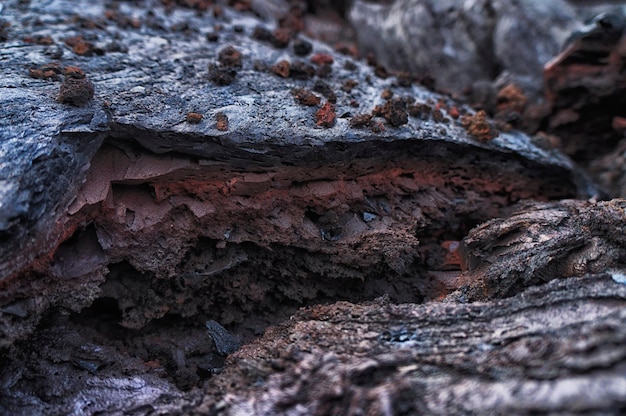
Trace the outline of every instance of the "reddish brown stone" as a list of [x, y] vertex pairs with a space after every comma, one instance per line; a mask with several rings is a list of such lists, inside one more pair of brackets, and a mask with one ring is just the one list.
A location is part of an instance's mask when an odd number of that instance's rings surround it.
[[327, 101], [315, 114], [316, 124], [323, 127], [332, 127], [335, 123], [336, 114], [334, 105]]
[[278, 48], [286, 48], [290, 42], [291, 36], [291, 30], [280, 28], [273, 31], [271, 41], [274, 46]]
[[40, 69], [34, 68], [30, 68], [29, 71], [29, 77], [37, 79], [43, 79], [44, 77], [43, 71]]
[[310, 58], [311, 62], [312, 62], [317, 65], [331, 65], [334, 61], [333, 57], [331, 55], [323, 53], [317, 53]]
[[301, 61], [296, 61], [290, 64], [289, 73], [289, 77], [296, 79], [311, 79], [316, 74], [314, 67], [305, 63]]
[[442, 112], [440, 109], [436, 108], [432, 113], [432, 119], [437, 122], [440, 123], [444, 121], [444, 117]]
[[57, 101], [64, 104], [68, 104], [76, 106], [84, 106], [94, 97], [94, 85], [86, 78], [75, 78], [70, 76], [66, 76], [64, 82], [61, 84], [58, 96]]
[[67, 38], [65, 40], [66, 45], [70, 46], [76, 55], [84, 56], [103, 55], [104, 51], [93, 44], [84, 40], [81, 34], [80, 35]]
[[292, 90], [292, 94], [298, 103], [308, 106], [315, 106], [320, 104], [321, 99], [310, 91], [306, 89], [302, 88], [295, 88]]
[[417, 103], [409, 106], [408, 109], [409, 114], [413, 117], [423, 118], [427, 118], [432, 112], [432, 107], [429, 105], [425, 103]]
[[386, 130], [383, 124], [379, 121], [372, 121], [370, 125], [370, 128], [372, 132], [376, 133], [380, 133]]
[[508, 84], [499, 90], [496, 97], [496, 104], [498, 112], [510, 110], [515, 112], [522, 113], [526, 107], [528, 100], [521, 88], [513, 84]]
[[381, 98], [386, 99], [384, 100], [389, 100], [393, 97], [393, 93], [392, 91], [388, 89], [384, 89], [381, 94]]
[[285, 14], [278, 19], [278, 23], [279, 27], [287, 30], [293, 33], [298, 33], [303, 31], [305, 27], [304, 18], [305, 11], [302, 7], [297, 5], [293, 5], [286, 14]]
[[229, 122], [228, 118], [226, 114], [222, 112], [218, 112], [215, 117], [216, 117], [216, 128], [221, 131], [227, 131]]
[[372, 119], [372, 115], [370, 114], [360, 114], [352, 117], [350, 121], [350, 126], [353, 127], [364, 127], [370, 124], [370, 123]]
[[191, 124], [197, 124], [201, 122], [203, 118], [203, 114], [198, 113], [194, 112], [189, 112], [186, 116], [186, 121]]
[[81, 79], [86, 78], [86, 76], [84, 72], [81, 68], [74, 66], [66, 66], [63, 70], [63, 72], [65, 76], [77, 79]]
[[281, 60], [270, 68], [272, 72], [284, 78], [285, 78], [289, 77], [290, 73], [290, 66], [289, 62], [285, 60]]
[[38, 35], [34, 36], [28, 36], [23, 38], [23, 42], [34, 44], [48, 46], [54, 44], [54, 40], [49, 36], [45, 36]]
[[480, 141], [488, 141], [498, 136], [498, 132], [494, 129], [487, 119], [487, 116], [484, 110], [482, 110], [473, 115], [466, 115], [462, 117], [462, 124], [471, 136]]
[[357, 81], [353, 79], [348, 79], [343, 83], [342, 87], [341, 87], [343, 91], [350, 93], [354, 87], [355, 87], [358, 85], [358, 81]]
[[236, 49], [231, 45], [226, 46], [226, 47], [219, 51], [218, 56], [218, 60], [222, 66], [226, 67], [235, 68], [242, 68], [242, 54]]

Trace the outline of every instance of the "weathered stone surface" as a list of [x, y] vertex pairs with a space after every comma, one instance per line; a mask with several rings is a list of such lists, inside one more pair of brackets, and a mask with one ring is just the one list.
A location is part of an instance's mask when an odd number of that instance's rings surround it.
[[491, 220], [473, 229], [464, 240], [460, 249], [466, 271], [459, 277], [455, 285], [462, 288], [452, 296], [457, 300], [470, 301], [511, 296], [527, 287], [541, 284], [554, 278], [576, 276], [623, 268], [626, 257], [624, 235], [626, 220], [626, 202], [622, 198], [606, 202], [568, 201], [546, 204], [529, 204], [522, 209], [505, 218]]
[[[626, 380], [624, 376], [626, 290], [624, 276], [616, 273], [612, 278], [606, 274], [556, 280], [524, 291], [514, 297], [485, 303], [461, 304], [457, 303], [393, 304], [384, 299], [358, 304], [344, 302], [305, 309], [227, 358], [223, 372], [207, 381], [202, 389], [183, 393], [168, 381], [155, 378], [161, 364], [155, 361], [148, 364], [121, 354], [113, 348], [86, 342], [99, 328], [61, 317], [55, 322], [46, 322], [55, 330], [42, 330], [27, 344], [4, 355], [0, 411], [9, 414], [81, 414], [134, 412], [138, 414], [348, 414], [473, 414], [586, 413], [617, 414], [625, 405]], [[210, 342], [207, 336], [179, 331], [180, 345], [188, 345], [182, 356], [191, 360], [199, 342]], [[156, 348], [163, 348], [162, 332], [155, 331], [149, 341]]]
[[[562, 137], [562, 149], [584, 165], [597, 165], [604, 162], [594, 160], [614, 151], [619, 140], [623, 138], [626, 125], [623, 112], [626, 79], [623, 74], [623, 67], [626, 60], [626, 21], [623, 16], [604, 13], [595, 17], [581, 30], [573, 35], [560, 54], [546, 64], [545, 75], [546, 94], [550, 104], [551, 112], [548, 127], [549, 131]], [[615, 195], [620, 195], [616, 183], [608, 178], [598, 176], [603, 185]], [[619, 170], [620, 165], [615, 162], [614, 169]], [[591, 134], [595, 139], [589, 140]]]
[[[331, 78], [295, 79], [260, 70], [288, 57], [293, 67], [306, 65], [288, 49], [279, 49], [250, 37], [259, 21], [226, 8], [222, 17], [175, 8], [168, 14], [159, 6], [119, 4], [117, 9], [90, 1], [68, 24], [75, 2], [55, 1], [43, 4], [4, 3], [3, 17], [15, 21], [3, 46], [5, 75], [1, 87], [7, 117], [3, 117], [3, 210], [0, 225], [8, 243], [0, 247], [1, 281], [4, 289], [0, 304], [11, 309], [17, 301], [25, 311], [20, 315], [3, 315], [3, 346], [32, 329], [43, 311], [58, 304], [76, 311], [90, 303], [98, 293], [116, 299], [123, 311], [123, 325], [137, 328], [168, 313], [195, 314], [215, 307], [212, 295], [195, 301], [195, 290], [214, 290], [217, 276], [234, 273], [246, 287], [272, 280], [271, 274], [258, 276], [259, 265], [270, 261], [282, 264], [295, 255], [303, 264], [277, 266], [283, 276], [303, 273], [316, 282], [320, 277], [362, 279], [366, 275], [392, 273], [401, 279], [399, 292], [418, 298], [439, 296], [437, 283], [416, 283], [413, 274], [439, 238], [458, 239], [473, 225], [502, 214], [502, 209], [520, 199], [557, 199], [589, 192], [578, 187], [568, 159], [534, 147], [526, 136], [517, 132], [501, 133], [492, 141], [478, 141], [456, 120], [445, 115], [455, 103], [419, 87], [397, 87], [392, 79], [381, 80], [362, 64], [347, 65], [349, 58], [333, 55]], [[30, 78], [28, 68], [39, 68], [44, 74], [52, 60], [60, 59], [58, 79], [70, 76], [67, 67], [79, 67], [95, 88], [94, 100], [68, 105], [56, 101], [60, 85], [53, 79]], [[314, 88], [322, 80], [335, 95], [336, 122], [330, 129], [317, 126], [314, 108], [298, 105], [290, 92], [296, 87]], [[410, 105], [438, 106], [438, 116], [401, 116], [405, 105], [387, 108], [380, 92], [387, 87]], [[354, 113], [374, 112], [380, 104], [378, 131], [349, 126]], [[175, 303], [165, 280], [173, 277], [197, 282]], [[145, 284], [140, 291], [120, 290], [114, 283], [119, 269], [142, 276], [121, 286]], [[261, 304], [268, 290], [243, 291], [237, 305]], [[299, 303], [316, 296], [318, 289], [288, 289], [286, 298]], [[228, 85], [210, 80], [211, 67], [232, 75]], [[217, 44], [206, 40], [215, 23], [223, 25]], [[27, 36], [50, 37], [53, 46], [23, 41]], [[228, 117], [227, 131], [217, 126], [214, 117], [221, 112]], [[229, 312], [219, 318], [222, 323], [239, 322], [242, 316]], [[190, 111], [204, 116], [198, 124], [185, 121]], [[326, 46], [314, 42], [313, 53], [333, 53]], [[149, 302], [138, 302], [137, 293], [155, 293]], [[349, 93], [340, 88], [349, 80], [356, 81]], [[222, 50], [234, 46], [228, 57]], [[414, 250], [420, 243], [426, 252]], [[46, 22], [34, 24], [43, 15]]]
[[[250, 361], [224, 362], [223, 354], [232, 352], [239, 339], [221, 329], [237, 330], [245, 341], [262, 334], [267, 325], [287, 320], [299, 307], [343, 299], [357, 303], [383, 295], [404, 307], [384, 303], [348, 306], [358, 312], [357, 323], [372, 307], [372, 317], [389, 307], [401, 326], [405, 316], [432, 316], [445, 321], [467, 306], [416, 303], [447, 296], [461, 270], [454, 249], [471, 228], [491, 218], [504, 217], [519, 201], [545, 201], [596, 194], [565, 156], [538, 148], [521, 132], [498, 132], [487, 119], [445, 97], [392, 78], [378, 79], [374, 70], [313, 41], [309, 56], [281, 33], [256, 29], [260, 22], [251, 15], [225, 8], [204, 13], [174, 6], [168, 11], [158, 2], [25, 2], [14, 0], [0, 4], [2, 24], [0, 99], [3, 103], [0, 120], [0, 294], [0, 411], [4, 413], [184, 413], [226, 407], [234, 412], [254, 406], [241, 386], [249, 386], [259, 364], [252, 362], [247, 374], [237, 373]], [[361, 339], [330, 327], [327, 340], [318, 344], [365, 366], [357, 352]], [[392, 351], [395, 338], [388, 330], [390, 315], [370, 330], [373, 362], [379, 361], [376, 351], [391, 352], [389, 362], [412, 360]], [[267, 413], [281, 413], [290, 407], [288, 393], [269, 398]], [[299, 87], [321, 98], [319, 105], [301, 106], [292, 94]], [[303, 371], [315, 381], [343, 377], [331, 361], [321, 373]], [[362, 394], [383, 400], [370, 409], [384, 409], [386, 397], [397, 391], [383, 386]], [[335, 406], [321, 384], [320, 414]], [[411, 398], [423, 387], [398, 383]], [[274, 328], [263, 340], [270, 349], [274, 335], [286, 326]], [[254, 344], [231, 356], [240, 358], [259, 347]], [[571, 286], [545, 286], [568, 295]], [[489, 312], [509, 304], [480, 304]], [[296, 344], [309, 348], [299, 340], [301, 328], [294, 326]], [[614, 297], [614, 286], [597, 289]], [[440, 344], [446, 345], [449, 333], [441, 331]], [[282, 397], [287, 401], [276, 407], [272, 400]], [[275, 42], [258, 40], [268, 33]], [[328, 308], [342, 313], [344, 304]]]
[[435, 80], [437, 88], [461, 96], [474, 89], [473, 98], [482, 102], [484, 90], [490, 84], [500, 78], [503, 85], [509, 81], [520, 85], [528, 96], [537, 99], [543, 97], [542, 82], [544, 64], [557, 54], [565, 41], [573, 31], [582, 26], [582, 21], [596, 13], [607, 10], [621, 12], [621, 7], [607, 6], [576, 8], [564, 0], [546, 2], [538, 0], [520, 2], [512, 1], [470, 1], [408, 0], [375, 3], [358, 0], [353, 4], [349, 17], [355, 28], [362, 53], [373, 52], [381, 64], [391, 69], [409, 71], [419, 74], [432, 76]]
[[[533, 413], [572, 414], [582, 413], [617, 414], [626, 404], [626, 379], [623, 373], [626, 355], [625, 324], [626, 287], [605, 275], [592, 275], [587, 277], [558, 280], [527, 290], [515, 297], [490, 303], [459, 304], [439, 303], [393, 305], [382, 300], [356, 305], [347, 302], [301, 310], [289, 323], [270, 329], [267, 334], [229, 357], [226, 369], [195, 414], [212, 411], [223, 414], [288, 415], [326, 414], [365, 415], [396, 414], [529, 414]], [[227, 383], [237, 379], [237, 393], [231, 393]]]
[[625, 81], [623, 71], [626, 53], [624, 2], [578, 1], [556, 1], [552, 2], [530, 1], [435, 2], [408, 0], [386, 3], [356, 2], [350, 14], [364, 52], [373, 51], [381, 63], [393, 69], [435, 74], [438, 86], [485, 108], [503, 125], [511, 124], [528, 132], [546, 131], [552, 147], [557, 146], [589, 172], [608, 194], [614, 197], [624, 197], [622, 164], [613, 162], [622, 157], [618, 143], [626, 130], [626, 122], [623, 114]]

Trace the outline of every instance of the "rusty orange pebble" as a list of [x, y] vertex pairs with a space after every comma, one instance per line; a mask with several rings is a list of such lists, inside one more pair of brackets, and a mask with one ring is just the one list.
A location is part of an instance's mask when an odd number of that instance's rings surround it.
[[203, 118], [203, 114], [194, 112], [189, 112], [186, 116], [186, 121], [191, 124], [197, 124], [201, 122]]
[[315, 114], [316, 124], [319, 126], [328, 128], [333, 126], [335, 122], [336, 115], [335, 108], [333, 104], [327, 101]]

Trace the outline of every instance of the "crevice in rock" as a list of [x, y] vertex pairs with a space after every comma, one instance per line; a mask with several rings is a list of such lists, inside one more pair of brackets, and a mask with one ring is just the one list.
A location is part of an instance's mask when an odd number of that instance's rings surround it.
[[[67, 236], [51, 257], [48, 276], [35, 273], [39, 286], [25, 279], [9, 282], [12, 290], [32, 302], [15, 315], [9, 336], [15, 338], [32, 331], [43, 311], [48, 315], [28, 344], [14, 344], [14, 350], [30, 351], [32, 346], [49, 345], [40, 362], [59, 360], [54, 345], [75, 345], [79, 352], [91, 345], [100, 348], [60, 360], [73, 366], [62, 371], [92, 374], [131, 368], [171, 383], [176, 392], [199, 386], [220, 371], [225, 358], [216, 352], [204, 322], [215, 321], [246, 342], [263, 334], [266, 327], [287, 321], [299, 308], [343, 300], [357, 303], [384, 296], [394, 303], [415, 303], [442, 298], [452, 291], [462, 266], [456, 251], [459, 242], [475, 224], [506, 214], [518, 200], [550, 200], [575, 196], [576, 188], [567, 169], [537, 163], [509, 154], [433, 141], [414, 143], [407, 141], [331, 144], [310, 150], [240, 149], [216, 143], [199, 155], [190, 150], [160, 154], [139, 144], [151, 141], [142, 136], [131, 139], [119, 132], [107, 139], [93, 158], [84, 183], [59, 224]], [[32, 367], [33, 375], [43, 370]]]

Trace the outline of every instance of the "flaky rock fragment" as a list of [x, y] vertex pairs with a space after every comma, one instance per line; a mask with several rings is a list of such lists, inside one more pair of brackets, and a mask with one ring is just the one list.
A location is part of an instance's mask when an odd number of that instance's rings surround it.
[[611, 201], [593, 202], [572, 200], [546, 204], [529, 203], [509, 217], [491, 220], [473, 229], [463, 241], [461, 249], [466, 269], [456, 282], [459, 290], [450, 296], [454, 299], [472, 301], [511, 296], [530, 286], [537, 285], [553, 279], [601, 272], [611, 268], [618, 268], [626, 265], [626, 200], [615, 199]]
[[[550, 132], [563, 138], [562, 149], [584, 166], [592, 160], [605, 156], [613, 151], [624, 134], [623, 109], [626, 102], [624, 95], [626, 80], [623, 69], [626, 58], [626, 21], [622, 14], [602, 13], [587, 21], [584, 27], [573, 33], [565, 44], [561, 52], [546, 64], [544, 77], [548, 102], [551, 111], [548, 128]], [[616, 191], [616, 182], [612, 178], [597, 176], [607, 190]], [[603, 163], [596, 161], [591, 164]]]

